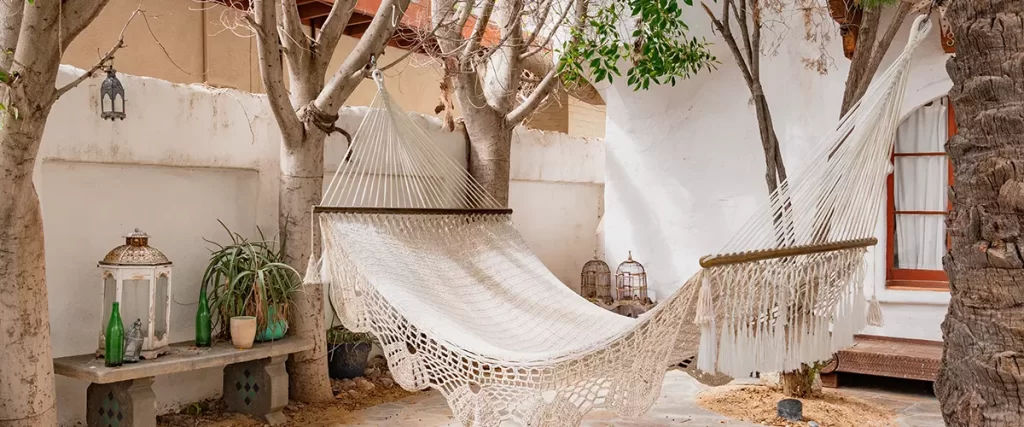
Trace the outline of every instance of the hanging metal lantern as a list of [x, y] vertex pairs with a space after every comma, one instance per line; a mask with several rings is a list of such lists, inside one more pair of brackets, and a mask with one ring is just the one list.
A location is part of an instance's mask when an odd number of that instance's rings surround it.
[[[101, 112], [101, 117], [104, 119], [114, 120], [119, 119], [123, 120], [126, 116], [125, 111], [125, 94], [123, 86], [116, 76], [116, 71], [112, 65], [106, 70], [107, 76], [101, 86], [100, 92]], [[118, 99], [120, 103], [118, 106]]]
[[620, 301], [629, 300], [635, 301], [645, 304], [650, 302], [647, 291], [647, 285], [645, 269], [640, 263], [633, 260], [630, 250], [628, 259], [620, 264], [616, 270], [615, 281], [617, 294], [616, 299]]
[[612, 304], [611, 287], [611, 276], [610, 267], [603, 261], [595, 257], [594, 259], [585, 263], [581, 272], [581, 295], [589, 300], [606, 304]]

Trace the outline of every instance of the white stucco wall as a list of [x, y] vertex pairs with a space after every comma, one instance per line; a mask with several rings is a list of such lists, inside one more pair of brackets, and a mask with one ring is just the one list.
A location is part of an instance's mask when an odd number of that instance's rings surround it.
[[[680, 4], [694, 32], [714, 43], [713, 50], [721, 62], [716, 71], [703, 73], [679, 84], [634, 93], [622, 80], [602, 89], [607, 103], [605, 212], [602, 243], [609, 265], [625, 259], [628, 250], [647, 267], [649, 283], [659, 296], [671, 293], [699, 269], [698, 258], [718, 250], [767, 197], [764, 159], [749, 91], [724, 41], [709, 30], [703, 11]], [[789, 35], [773, 57], [762, 57], [761, 80], [767, 95], [789, 174], [796, 175], [819, 139], [837, 123], [848, 63], [843, 57], [838, 36], [829, 50], [836, 59], [835, 67], [825, 77], [805, 68], [800, 59], [815, 49], [802, 39], [803, 22], [793, 21]], [[945, 314], [948, 292], [884, 290], [884, 250], [869, 254], [871, 277], [868, 281], [868, 294], [877, 285], [887, 321], [885, 327], [868, 329], [865, 333], [940, 340], [939, 324]], [[947, 57], [942, 51], [936, 34], [924, 43], [916, 54], [903, 114], [921, 104], [946, 93], [951, 85], [944, 68]], [[889, 58], [904, 47], [907, 32], [905, 27], [894, 43]], [[885, 248], [884, 227], [879, 223], [879, 248]]]
[[[99, 119], [97, 77], [67, 94], [54, 106], [38, 159], [34, 179], [41, 197], [44, 221], [50, 314], [54, 358], [95, 351], [101, 317], [101, 288], [96, 263], [107, 251], [123, 243], [121, 236], [137, 227], [151, 235], [150, 243], [174, 261], [171, 342], [194, 339], [194, 316], [199, 284], [210, 252], [203, 238], [220, 241], [227, 238], [217, 219], [240, 233], [254, 235], [258, 226], [271, 236], [277, 229], [279, 133], [263, 96], [196, 85], [178, 85], [151, 78], [120, 76], [127, 93], [127, 120], [114, 122]], [[603, 143], [530, 130], [521, 130], [514, 146], [511, 208], [515, 209], [514, 220], [530, 245], [553, 272], [570, 286], [578, 286], [578, 270], [597, 248], [596, 229], [603, 196]], [[157, 377], [154, 387], [160, 412], [220, 394], [221, 384], [218, 368], [185, 374]], [[57, 377], [58, 410], [62, 426], [84, 421], [86, 382]], [[464, 162], [466, 143], [462, 134], [440, 131], [435, 118], [417, 117], [449, 155]], [[343, 138], [335, 135], [327, 142], [325, 174], [331, 175], [346, 147]], [[340, 125], [354, 131], [366, 108], [343, 109]], [[58, 79], [64, 83], [82, 71], [64, 66]]]

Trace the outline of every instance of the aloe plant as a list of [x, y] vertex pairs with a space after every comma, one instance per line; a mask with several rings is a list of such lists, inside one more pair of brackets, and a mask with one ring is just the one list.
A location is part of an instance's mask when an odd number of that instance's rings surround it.
[[[301, 277], [296, 270], [282, 261], [282, 253], [276, 240], [267, 240], [259, 228], [260, 241], [250, 241], [239, 234], [231, 231], [224, 223], [218, 220], [231, 239], [231, 243], [224, 245], [204, 239], [218, 248], [212, 252], [202, 283], [209, 296], [211, 312], [218, 314], [214, 328], [222, 337], [228, 333], [227, 320], [235, 316], [253, 316], [257, 318], [257, 330], [263, 330], [270, 322], [286, 318], [295, 292], [301, 287]], [[268, 310], [271, 306], [274, 319], [268, 319]]]

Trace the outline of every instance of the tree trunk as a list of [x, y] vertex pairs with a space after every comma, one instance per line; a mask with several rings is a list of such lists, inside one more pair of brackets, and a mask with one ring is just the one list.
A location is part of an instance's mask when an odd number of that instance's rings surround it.
[[23, 102], [18, 104], [32, 112], [16, 120], [7, 113], [4, 128], [0, 134], [0, 200], [0, 268], [0, 360], [4, 361], [0, 371], [0, 427], [57, 426], [56, 403], [52, 363], [45, 269], [43, 230], [39, 199], [32, 180], [33, 171], [49, 107], [37, 105], [29, 110]]
[[[312, 241], [312, 206], [320, 204], [323, 184], [325, 134], [314, 126], [307, 124], [301, 141], [283, 141], [281, 153], [281, 176], [279, 200], [279, 224], [285, 261], [300, 272], [304, 273], [315, 243], [319, 249], [319, 242]], [[323, 312], [324, 298], [322, 285], [307, 285], [295, 294], [294, 304], [290, 311], [290, 327], [295, 335], [313, 340], [315, 346], [312, 350], [292, 355], [288, 365], [291, 398], [302, 402], [326, 402], [334, 399], [327, 370], [326, 331]]]
[[787, 372], [780, 375], [780, 380], [784, 394], [788, 397], [799, 398], [805, 398], [813, 396], [820, 390], [815, 390], [815, 380], [818, 374], [817, 371], [812, 372], [807, 365], [803, 365], [801, 370]]
[[1024, 357], [1024, 265], [1021, 255], [1021, 220], [1024, 209], [1024, 70], [1020, 63], [1024, 53], [1024, 3], [1019, 0], [954, 0], [949, 5], [948, 16], [957, 39], [957, 54], [948, 62], [947, 69], [954, 83], [950, 93], [959, 131], [947, 144], [947, 151], [953, 163], [954, 184], [950, 192], [953, 208], [947, 221], [952, 240], [943, 264], [950, 279], [951, 302], [943, 325], [944, 349], [942, 363], [935, 387], [946, 424], [952, 426], [1024, 426], [1024, 373], [1021, 368]]
[[510, 178], [510, 155], [513, 132], [513, 128], [506, 128], [503, 117], [488, 107], [478, 109], [464, 109], [465, 124], [470, 143], [469, 158], [469, 172], [502, 206], [508, 206]]

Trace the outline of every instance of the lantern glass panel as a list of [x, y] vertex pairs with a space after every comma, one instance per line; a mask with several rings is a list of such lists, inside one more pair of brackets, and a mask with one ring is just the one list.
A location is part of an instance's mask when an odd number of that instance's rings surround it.
[[101, 106], [102, 110], [100, 111], [113, 111], [113, 101], [109, 96], [104, 94], [105, 95], [101, 95]]
[[144, 336], [148, 336], [149, 330], [149, 318], [150, 286], [151, 282], [148, 280], [124, 280], [123, 285], [121, 306], [122, 314], [122, 320], [124, 324], [130, 325], [137, 319], [142, 319], [142, 331]]
[[103, 304], [103, 315], [101, 319], [101, 331], [105, 331], [106, 325], [108, 324], [111, 314], [112, 305], [116, 300], [116, 279], [111, 275], [107, 275], [104, 277]]
[[155, 298], [155, 304], [154, 334], [158, 340], [162, 340], [168, 329], [167, 320], [168, 296], [168, 276], [162, 275], [156, 279]]

